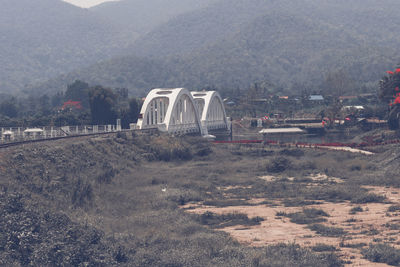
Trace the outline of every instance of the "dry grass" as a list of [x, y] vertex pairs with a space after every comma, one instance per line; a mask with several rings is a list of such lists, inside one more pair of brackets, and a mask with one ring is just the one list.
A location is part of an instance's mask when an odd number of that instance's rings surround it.
[[[258, 145], [212, 145], [199, 138], [173, 138], [166, 136], [132, 136], [128, 134], [109, 138], [98, 138], [30, 145], [10, 149], [5, 152], [0, 183], [0, 189], [9, 192], [18, 191], [23, 195], [26, 205], [38, 208], [38, 214], [63, 214], [78, 225], [92, 227], [101, 233], [100, 242], [93, 254], [104, 252], [111, 262], [118, 261], [120, 265], [135, 266], [341, 266], [341, 261], [333, 254], [318, 254], [294, 244], [278, 245], [256, 248], [241, 245], [225, 233], [210, 229], [202, 223], [198, 216], [190, 214], [179, 208], [182, 204], [201, 203], [218, 206], [254, 205], [253, 198], [259, 198], [267, 201], [282, 200], [289, 206], [304, 206], [325, 201], [339, 203], [347, 201], [355, 203], [383, 202], [385, 198], [360, 187], [366, 184], [395, 184], [395, 179], [387, 178], [379, 168], [366, 170], [371, 161], [370, 157], [342, 152], [313, 150], [283, 149]], [[328, 229], [315, 223], [329, 217], [320, 212], [311, 212], [305, 207], [302, 212], [292, 216], [311, 225], [313, 230], [325, 235], [340, 235], [345, 233], [336, 228]], [[206, 223], [215, 226], [227, 224], [233, 225], [253, 223], [257, 225], [261, 220], [235, 214], [223, 217], [213, 215]], [[257, 178], [268, 174], [267, 165], [281, 165], [274, 159], [281, 159], [284, 164], [276, 174], [277, 180], [267, 181]], [[321, 173], [340, 178], [342, 183], [318, 181], [306, 178]], [[89, 249], [81, 244], [71, 243], [84, 251]], [[62, 235], [67, 235], [68, 229], [64, 227], [59, 230]], [[332, 251], [320, 245], [320, 250]], [[57, 249], [54, 243], [48, 249]], [[31, 252], [28, 257], [34, 255], [45, 256]], [[61, 260], [68, 255], [60, 253]]]

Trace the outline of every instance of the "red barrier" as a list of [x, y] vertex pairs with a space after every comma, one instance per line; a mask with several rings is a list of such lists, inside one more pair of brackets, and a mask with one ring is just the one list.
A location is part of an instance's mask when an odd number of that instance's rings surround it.
[[220, 144], [228, 144], [230, 143], [235, 144], [246, 144], [257, 143], [261, 143], [264, 141], [260, 140], [237, 140], [233, 141], [213, 141], [213, 143]]
[[358, 148], [376, 146], [380, 146], [390, 144], [396, 144], [400, 143], [400, 139], [394, 139], [396, 140], [391, 140], [384, 142], [376, 143], [378, 142], [364, 142], [366, 141], [359, 143], [343, 143], [339, 142], [325, 143], [306, 143], [302, 142], [294, 143], [282, 143], [277, 141], [267, 140], [269, 141], [257, 140], [245, 140], [225, 141], [213, 141], [213, 143], [218, 144], [253, 144], [257, 143], [258, 144], [262, 143], [267, 144], [289, 144], [297, 146], [318, 147], [345, 147]]

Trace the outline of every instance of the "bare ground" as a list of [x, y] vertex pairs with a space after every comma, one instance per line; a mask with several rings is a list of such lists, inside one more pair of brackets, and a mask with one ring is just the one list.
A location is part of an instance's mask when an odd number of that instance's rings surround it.
[[[308, 208], [315, 208], [322, 209], [330, 215], [324, 225], [343, 228], [347, 232], [346, 236], [336, 237], [328, 237], [319, 235], [309, 229], [304, 225], [292, 223], [289, 218], [275, 215], [279, 212], [291, 213], [301, 211], [302, 207], [285, 207], [280, 200], [276, 200], [269, 204], [262, 204], [250, 206], [241, 206], [219, 207], [206, 206], [199, 204], [188, 204], [182, 207], [191, 213], [202, 214], [207, 211], [213, 212], [218, 214], [241, 213], [248, 215], [250, 218], [258, 216], [265, 219], [260, 225], [252, 226], [232, 226], [221, 229], [229, 234], [241, 243], [246, 245], [258, 247], [280, 243], [295, 243], [305, 247], [311, 247], [321, 244], [331, 245], [337, 248], [337, 252], [345, 262], [348, 262], [347, 266], [389, 266], [383, 263], [373, 263], [363, 258], [361, 254], [360, 249], [368, 244], [378, 242], [389, 242], [396, 247], [400, 247], [399, 233], [400, 227], [400, 212], [387, 212], [388, 208], [393, 205], [400, 204], [400, 188], [369, 186], [368, 189], [375, 193], [385, 196], [390, 203], [370, 203], [357, 205], [349, 202], [337, 203], [333, 203], [325, 202], [321, 204], [308, 206]], [[253, 199], [248, 202], [255, 204], [264, 202], [267, 199]], [[355, 207], [361, 207], [363, 211], [351, 214], [351, 209]]]

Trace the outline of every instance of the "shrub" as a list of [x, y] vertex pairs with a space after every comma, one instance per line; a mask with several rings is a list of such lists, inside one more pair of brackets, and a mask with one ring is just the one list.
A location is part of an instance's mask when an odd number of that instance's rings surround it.
[[341, 228], [335, 227], [329, 227], [322, 224], [313, 224], [308, 226], [309, 229], [316, 232], [318, 234], [323, 235], [321, 236], [336, 237], [342, 236], [347, 233]]
[[367, 244], [365, 243], [346, 243], [342, 242], [338, 245], [340, 245], [340, 247], [353, 248], [361, 248], [367, 246]]
[[114, 256], [113, 254], [115, 260], [119, 263], [126, 263], [128, 260], [128, 258], [126, 254], [127, 254], [125, 250], [127, 249], [123, 248], [125, 247], [119, 246], [117, 250], [117, 251], [114, 252]]
[[400, 205], [392, 205], [386, 210], [389, 212], [395, 212], [400, 211]]
[[321, 187], [315, 187], [305, 193], [308, 195], [307, 198], [312, 199], [329, 201], [334, 202], [347, 200], [357, 204], [370, 203], [375, 202], [380, 203], [384, 201], [386, 197], [377, 195], [373, 193], [368, 193], [368, 191], [356, 185], [342, 184], [337, 184]]
[[279, 152], [282, 155], [296, 157], [300, 157], [304, 156], [304, 151], [301, 149], [284, 149]]
[[277, 211], [275, 215], [279, 217], [286, 217], [287, 215], [287, 213], [282, 211], [278, 211], [278, 213]]
[[400, 230], [400, 224], [396, 223], [390, 224], [392, 223], [386, 223], [385, 226], [386, 227], [390, 229], [391, 230]]
[[318, 242], [315, 246], [311, 247], [312, 250], [316, 252], [323, 252], [330, 251], [332, 252], [337, 250], [335, 246], [319, 243]]
[[117, 132], [116, 137], [120, 139], [127, 140], [128, 138], [126, 133], [124, 132]]
[[299, 207], [308, 205], [312, 205], [319, 204], [320, 202], [312, 200], [306, 200], [302, 198], [290, 198], [288, 199], [284, 199], [283, 202], [284, 206], [289, 207]]
[[22, 200], [22, 195], [18, 194], [10, 194], [6, 199], [5, 204], [3, 208], [6, 211], [10, 213], [15, 213], [20, 212], [24, 210], [24, 206]]
[[75, 185], [73, 192], [71, 202], [72, 200], [72, 204], [76, 207], [82, 207], [91, 202], [93, 198], [93, 190], [91, 184], [83, 181], [80, 177]]
[[397, 266], [400, 265], [400, 250], [393, 247], [387, 244], [381, 244], [370, 244], [368, 248], [362, 250], [362, 255], [367, 259], [370, 261], [374, 262], [385, 263], [391, 265]]
[[360, 171], [362, 169], [360, 165], [351, 165], [350, 168], [351, 171]]
[[105, 162], [102, 167], [103, 172], [99, 175], [97, 177], [96, 181], [100, 183], [104, 183], [108, 184], [111, 183], [112, 179], [113, 178], [114, 178], [117, 172], [117, 170], [113, 168], [114, 167], [110, 164], [111, 163]]
[[314, 253], [308, 249], [302, 248], [296, 244], [277, 244], [279, 245], [268, 246], [266, 249], [266, 255], [267, 261], [261, 261], [258, 266], [328, 266], [330, 267], [343, 266], [343, 261], [338, 258], [338, 256], [333, 253]]
[[298, 164], [297, 169], [302, 170], [313, 170], [317, 169], [317, 166], [315, 162], [311, 161], [304, 161], [306, 162], [302, 162]]
[[214, 200], [206, 200], [202, 203], [205, 205], [210, 206], [220, 207], [239, 206], [251, 206], [255, 204], [251, 204], [245, 200], [239, 199], [216, 199]]
[[248, 226], [259, 225], [261, 221], [264, 221], [264, 219], [260, 217], [256, 217], [249, 219], [247, 215], [242, 213], [231, 213], [219, 215], [208, 211], [200, 215], [199, 219], [200, 223], [205, 224], [203, 225], [208, 225], [214, 228], [222, 228], [235, 225], [243, 225]]
[[329, 216], [327, 213], [320, 209], [310, 208], [312, 209], [305, 209], [304, 208], [302, 212], [291, 213], [283, 215], [281, 216], [285, 216], [289, 218], [291, 222], [299, 224], [308, 224], [322, 222], [326, 221], [326, 219], [321, 217], [325, 216]]
[[351, 200], [351, 202], [356, 203], [362, 204], [363, 203], [380, 203], [384, 201], [385, 199], [385, 197], [372, 193], [363, 193], [365, 194], [355, 195]]
[[349, 214], [356, 214], [358, 212], [362, 212], [363, 210], [364, 209], [360, 206], [355, 206], [357, 207], [353, 207], [350, 211]]
[[283, 157], [274, 157], [267, 165], [267, 171], [274, 173], [279, 173], [284, 171], [290, 168], [291, 164], [291, 163], [287, 158]]

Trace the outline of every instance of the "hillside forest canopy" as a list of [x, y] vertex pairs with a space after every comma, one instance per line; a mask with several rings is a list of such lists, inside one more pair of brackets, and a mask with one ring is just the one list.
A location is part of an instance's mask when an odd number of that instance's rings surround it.
[[[185, 87], [192, 90], [211, 88], [221, 91], [239, 88], [244, 91], [252, 84], [267, 81], [282, 89], [299, 93], [304, 87], [312, 91], [320, 91], [328, 78], [344, 73], [350, 79], [342, 92], [349, 95], [376, 91], [381, 74], [399, 62], [398, 50], [400, 39], [395, 33], [399, 25], [396, 12], [400, 6], [400, 2], [393, 0], [357, 0], [351, 1], [315, 0], [305, 1], [285, 0], [279, 1], [267, 0], [211, 0], [198, 3], [175, 0], [173, 5], [164, 8], [160, 18], [160, 0], [140, 1], [123, 0], [84, 10], [61, 1], [40, 0], [36, 1], [14, 1], [6, 0], [0, 13], [0, 27], [2, 46], [1, 57], [4, 61], [0, 68], [0, 92], [13, 95], [52, 95], [62, 91], [76, 80], [80, 80], [110, 88], [127, 88], [132, 95], [143, 97], [152, 87]], [[153, 22], [145, 25], [134, 22], [141, 17], [130, 14], [132, 12], [146, 14], [146, 21]]]

